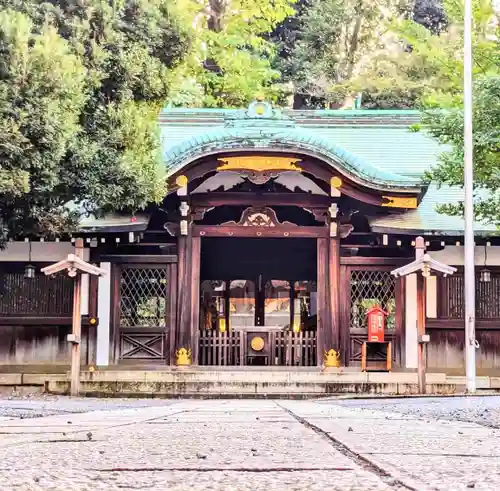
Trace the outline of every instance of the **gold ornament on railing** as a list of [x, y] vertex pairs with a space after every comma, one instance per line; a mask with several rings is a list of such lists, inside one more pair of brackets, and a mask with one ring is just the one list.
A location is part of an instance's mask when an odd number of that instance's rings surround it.
[[181, 348], [176, 352], [176, 365], [179, 366], [187, 366], [191, 365], [191, 349]]
[[339, 368], [340, 366], [340, 352], [335, 351], [334, 349], [329, 349], [331, 350], [326, 351], [324, 357], [324, 364], [325, 368]]

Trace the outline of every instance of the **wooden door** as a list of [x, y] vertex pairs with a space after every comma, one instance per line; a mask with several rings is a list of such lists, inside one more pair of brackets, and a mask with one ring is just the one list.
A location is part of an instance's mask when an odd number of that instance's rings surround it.
[[[403, 300], [400, 282], [389, 272], [395, 267], [391, 266], [348, 266], [343, 268], [342, 281], [343, 288], [341, 292], [343, 337], [347, 342], [345, 348], [347, 352], [346, 360], [352, 365], [360, 365], [361, 359], [363, 342], [367, 340], [367, 313], [370, 308], [378, 306], [388, 313], [386, 318], [385, 341], [392, 341], [393, 351], [393, 361], [401, 362], [401, 343], [403, 327]], [[373, 361], [383, 361], [386, 354], [382, 352], [373, 354]]]
[[121, 362], [134, 363], [168, 363], [169, 345], [170, 336], [174, 331], [174, 321], [173, 314], [175, 310], [172, 304], [174, 298], [172, 282], [176, 276], [172, 272], [173, 264], [160, 265], [146, 264], [125, 264], [115, 266], [115, 312], [114, 317], [115, 347], [116, 359]]

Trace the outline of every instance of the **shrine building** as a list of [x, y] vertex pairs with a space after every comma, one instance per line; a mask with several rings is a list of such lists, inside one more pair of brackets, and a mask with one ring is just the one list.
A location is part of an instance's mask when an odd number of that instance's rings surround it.
[[[367, 311], [376, 306], [385, 312], [385, 339], [390, 341], [393, 371], [417, 368], [417, 299], [415, 274], [397, 279], [390, 271], [415, 260], [415, 239], [421, 236], [431, 257], [458, 269], [454, 275], [426, 277], [427, 368], [431, 370], [462, 373], [464, 368], [463, 219], [437, 213], [436, 204], [455, 203], [463, 199], [463, 189], [422, 183], [423, 173], [437, 163], [443, 148], [423, 130], [416, 133], [409, 128], [421, 120], [417, 111], [331, 110], [305, 111], [279, 110], [259, 100], [242, 110], [166, 109], [159, 116], [168, 193], [163, 202], [133, 215], [118, 214], [82, 220], [79, 232], [56, 241], [26, 240], [11, 242], [0, 254], [0, 364], [5, 365], [69, 365], [71, 353], [66, 337], [71, 331], [73, 298], [72, 279], [62, 275], [47, 277], [39, 270], [72, 252], [74, 237], [85, 239], [85, 259], [108, 272], [100, 278], [82, 277], [82, 364], [100, 367], [160, 366], [182, 364], [204, 367], [258, 366], [321, 367], [326, 353], [334, 349], [343, 367], [360, 367], [363, 342], [367, 340]], [[495, 226], [476, 222], [476, 309], [478, 374], [500, 369], [500, 240]], [[374, 350], [369, 356], [382, 360], [385, 355]]]

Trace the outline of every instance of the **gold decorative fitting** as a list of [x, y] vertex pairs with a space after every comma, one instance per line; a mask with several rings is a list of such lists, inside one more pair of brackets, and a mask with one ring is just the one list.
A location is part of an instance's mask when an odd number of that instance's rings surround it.
[[331, 178], [330, 183], [333, 188], [340, 188], [342, 185], [343, 184], [342, 179], [337, 176], [335, 176]]
[[255, 113], [258, 115], [262, 115], [265, 113], [266, 107], [264, 104], [257, 104], [255, 107]]
[[402, 197], [382, 196], [382, 198], [387, 201], [381, 204], [385, 207], [404, 208], [409, 208], [413, 209], [417, 208], [417, 198], [411, 197], [410, 198], [406, 197]]
[[95, 325], [97, 321], [95, 318], [91, 318], [89, 321], [89, 322], [91, 325]]
[[90, 365], [88, 369], [89, 372], [94, 372], [96, 370], [95, 366], [91, 365]]
[[223, 163], [216, 169], [219, 171], [223, 171], [248, 170], [257, 172], [272, 171], [296, 171], [300, 172], [303, 170], [295, 164], [301, 160], [299, 159], [287, 157], [271, 156], [243, 156], [239, 157], [230, 157], [218, 160]]
[[340, 366], [340, 353], [337, 352], [333, 349], [329, 349], [331, 350], [326, 351], [324, 355], [324, 364], [325, 368], [339, 368]]
[[250, 344], [251, 344], [251, 348], [255, 351], [261, 351], [264, 349], [265, 343], [263, 338], [258, 336], [254, 336], [256, 337], [253, 337]]
[[188, 179], [185, 175], [181, 175], [177, 177], [175, 182], [178, 186], [183, 187], [187, 185], [188, 183]]
[[176, 365], [179, 366], [187, 366], [191, 365], [191, 349], [181, 348], [176, 352]]

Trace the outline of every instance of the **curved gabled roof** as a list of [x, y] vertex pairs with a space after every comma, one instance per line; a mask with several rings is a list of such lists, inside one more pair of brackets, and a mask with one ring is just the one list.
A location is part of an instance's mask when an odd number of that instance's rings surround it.
[[382, 169], [334, 144], [325, 138], [303, 128], [297, 127], [294, 121], [284, 117], [277, 111], [270, 109], [271, 115], [260, 117], [250, 114], [251, 108], [238, 117], [228, 118], [224, 127], [213, 130], [190, 137], [171, 148], [163, 156], [168, 169], [168, 176], [173, 175], [189, 164], [198, 159], [210, 155], [227, 152], [237, 152], [260, 151], [296, 153], [314, 157], [330, 165], [355, 182], [374, 189], [418, 192], [423, 189], [420, 178], [399, 175]]

